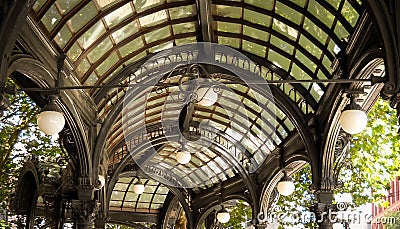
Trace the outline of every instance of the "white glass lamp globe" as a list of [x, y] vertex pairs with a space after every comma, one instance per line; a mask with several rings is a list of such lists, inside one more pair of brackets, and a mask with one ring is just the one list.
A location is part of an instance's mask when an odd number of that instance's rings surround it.
[[144, 184], [140, 181], [139, 181], [135, 183], [133, 187], [133, 190], [135, 193], [140, 195], [141, 194], [144, 192], [145, 188]]
[[98, 179], [96, 182], [96, 189], [98, 190], [102, 188], [105, 184], [105, 177], [104, 175], [100, 175], [99, 174]]
[[176, 159], [178, 163], [182, 164], [186, 164], [190, 162], [191, 158], [191, 155], [189, 151], [185, 150], [179, 150], [176, 155]]
[[49, 110], [45, 110], [40, 113], [37, 118], [37, 123], [41, 131], [48, 135], [53, 135], [57, 134], [63, 129], [65, 124], [65, 120], [63, 115], [61, 112]]
[[218, 98], [218, 93], [214, 91], [215, 90], [211, 87], [201, 87], [196, 90], [197, 97], [197, 104], [204, 106], [211, 106], [215, 104], [217, 102]]
[[278, 191], [281, 195], [285, 196], [289, 196], [290, 195], [294, 192], [295, 188], [293, 181], [280, 181], [277, 186]]
[[346, 110], [342, 111], [339, 122], [343, 130], [350, 134], [355, 134], [359, 133], [364, 130], [367, 125], [368, 120], [367, 115], [364, 111], [355, 109], [350, 109], [352, 110]]
[[222, 207], [222, 208], [217, 214], [217, 218], [218, 222], [223, 223], [227, 223], [230, 219], [230, 215], [224, 207]]
[[284, 172], [284, 177], [279, 181], [277, 185], [277, 189], [280, 195], [287, 196], [291, 195], [295, 190], [295, 186], [292, 179], [289, 177], [288, 177], [286, 172]]

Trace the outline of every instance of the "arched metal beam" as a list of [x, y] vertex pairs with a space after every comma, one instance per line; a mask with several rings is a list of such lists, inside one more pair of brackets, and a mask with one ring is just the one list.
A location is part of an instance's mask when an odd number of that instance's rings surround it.
[[[78, 183], [84, 184], [90, 186], [92, 178], [91, 179], [92, 173], [91, 152], [90, 150], [91, 146], [88, 140], [91, 134], [85, 135], [88, 122], [83, 120], [82, 113], [84, 111], [77, 109], [76, 101], [87, 101], [81, 97], [81, 94], [77, 94], [70, 91], [63, 91], [59, 94], [61, 102], [57, 103], [65, 115], [64, 116], [73, 136], [75, 142], [76, 152], [70, 152], [78, 159], [79, 167], [79, 175], [81, 179]], [[11, 75], [15, 72], [18, 72], [25, 76], [38, 86], [43, 88], [52, 87], [54, 84], [56, 78], [56, 74], [44, 66], [40, 61], [23, 56], [20, 58], [14, 58], [8, 69], [7, 75]], [[89, 193], [90, 197], [82, 197], [85, 198], [91, 198], [93, 193]], [[89, 109], [91, 108], [86, 107], [87, 111], [95, 112]], [[85, 114], [90, 116], [91, 113]], [[21, 81], [21, 78], [16, 81]]]
[[383, 89], [383, 93], [387, 96], [391, 96], [394, 94], [399, 92], [400, 88], [400, 28], [400, 14], [398, 13], [400, 10], [400, 2], [396, 0], [367, 0], [365, 5], [368, 12], [371, 17], [377, 31], [382, 42], [384, 50], [385, 68], [386, 74], [388, 81]]
[[[337, 85], [331, 85], [329, 92], [321, 103], [325, 104], [319, 108], [319, 125], [316, 130], [324, 134], [319, 137], [318, 143], [320, 148], [321, 154], [319, 158], [319, 180], [314, 184], [316, 189], [323, 189], [332, 190], [337, 186], [334, 176], [333, 168], [335, 159], [335, 150], [341, 128], [338, 123], [340, 111], [343, 109], [347, 102], [343, 97], [344, 93], [341, 87]], [[343, 76], [351, 79], [358, 78], [370, 78], [375, 69], [379, 66], [383, 64], [382, 58], [382, 52], [378, 49], [380, 48], [369, 44], [374, 37], [369, 36], [374, 33], [368, 15], [363, 15], [360, 19], [359, 27], [357, 27], [345, 51], [346, 55], [353, 57], [348, 59], [343, 63], [337, 63], [336, 70], [339, 78]], [[373, 100], [379, 96], [376, 90], [370, 93], [369, 97]], [[348, 85], [349, 89], [357, 89], [359, 85]], [[364, 109], [369, 110], [373, 104], [369, 103]], [[390, 85], [390, 79], [388, 79]]]
[[3, 1], [0, 5], [0, 11], [4, 11], [0, 13], [0, 78], [0, 86], [4, 86], [6, 79], [9, 75], [7, 74], [7, 70], [10, 63], [12, 53], [16, 40], [29, 12], [35, 1], [29, 0], [19, 0], [17, 1]]
[[[217, 201], [213, 201], [213, 202], [208, 204], [204, 209], [206, 209], [206, 210], [201, 212], [197, 217], [197, 219], [196, 224], [194, 228], [197, 229], [201, 228], [201, 224], [206, 218], [209, 214], [213, 212], [221, 209], [220, 206], [221, 204], [230, 200], [241, 200], [245, 201], [250, 205], [252, 205], [247, 198], [246, 199], [243, 195], [237, 194], [232, 194], [230, 195], [224, 196], [222, 199], [222, 203], [219, 200]], [[253, 216], [254, 215], [254, 211], [252, 211]]]

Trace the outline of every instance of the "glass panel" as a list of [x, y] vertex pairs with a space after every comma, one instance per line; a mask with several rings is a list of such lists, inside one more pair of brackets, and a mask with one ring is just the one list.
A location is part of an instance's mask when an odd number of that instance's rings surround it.
[[189, 22], [191, 23], [184, 23], [172, 25], [173, 29], [173, 33], [176, 34], [184, 33], [195, 32], [195, 26], [194, 22]]
[[104, 17], [105, 20], [109, 28], [111, 28], [115, 26], [126, 18], [133, 13], [133, 11], [130, 3], [128, 3], [113, 11]]
[[327, 40], [328, 36], [321, 28], [316, 25], [310, 20], [307, 18], [305, 18], [303, 28], [308, 32], [315, 38], [319, 41], [321, 42], [319, 43], [325, 44], [326, 40]]
[[153, 203], [164, 203], [166, 196], [167, 195], [163, 195], [155, 194], [153, 198]]
[[339, 39], [348, 38], [349, 36], [349, 32], [344, 28], [342, 24], [338, 21], [334, 31], [337, 36]]
[[246, 9], [244, 9], [244, 20], [250, 21], [250, 22], [262, 25], [266, 27], [270, 27], [272, 22], [272, 18], [270, 16], [253, 11]]
[[146, 203], [140, 202], [137, 204], [137, 208], [140, 209], [148, 209], [150, 207], [150, 203]]
[[324, 66], [328, 71], [328, 72], [332, 74], [332, 69], [331, 67], [332, 63], [327, 56], [324, 56], [323, 60], [322, 62]]
[[164, 28], [159, 29], [148, 33], [144, 35], [145, 39], [147, 43], [148, 44], [153, 42], [158, 41], [169, 36], [171, 36], [170, 31], [168, 27], [164, 27]]
[[68, 57], [73, 61], [77, 61], [76, 60], [82, 52], [81, 48], [79, 47], [78, 43], [74, 43], [74, 44], [69, 50], [67, 53]]
[[93, 2], [90, 2], [69, 20], [71, 26], [74, 31], [78, 31], [80, 29], [86, 24], [94, 17], [97, 15], [97, 10]]
[[123, 200], [123, 198], [125, 194], [125, 192], [123, 192], [113, 191], [112, 194], [111, 199], [114, 200]]
[[301, 35], [299, 42], [299, 44], [303, 47], [310, 53], [316, 57], [318, 60], [321, 57], [322, 51], [313, 43], [309, 40], [303, 35]]
[[139, 37], [134, 40], [123, 46], [119, 49], [119, 53], [120, 52], [122, 57], [124, 57], [130, 54], [143, 47], [143, 41], [141, 37]]
[[77, 69], [76, 67], [76, 73], [77, 71], [78, 75], [82, 77], [90, 67], [91, 66], [86, 58], [78, 65]]
[[54, 39], [57, 44], [60, 48], [64, 48], [67, 43], [72, 36], [72, 35], [70, 31], [67, 26], [64, 26], [57, 34]]
[[124, 201], [123, 209], [124, 208], [135, 208], [136, 204], [136, 202]]
[[133, 2], [135, 6], [135, 8], [137, 12], [141, 12], [154, 7], [158, 5], [160, 5], [165, 1], [163, 0], [134, 0]]
[[116, 44], [117, 44], [126, 38], [134, 34], [134, 33], [138, 32], [138, 27], [136, 22], [133, 22], [123, 27], [112, 34], [112, 36]]
[[306, 56], [301, 52], [298, 50], [297, 50], [295, 55], [296, 59], [297, 59], [306, 66], [313, 72], [315, 72], [317, 66], [316, 65], [313, 61], [312, 61]]
[[324, 23], [327, 27], [331, 28], [334, 18], [334, 17], [328, 10], [323, 7], [317, 2], [314, 0], [310, 0], [308, 7], [308, 10], [317, 18]]
[[62, 14], [64, 15], [76, 6], [80, 1], [78, 0], [57, 0], [56, 3], [61, 9]]
[[110, 206], [115, 207], [121, 207], [122, 203], [122, 201], [110, 201]]
[[299, 34], [297, 30], [276, 19], [273, 19], [273, 24], [272, 28], [277, 31], [289, 38], [289, 39], [296, 40], [298, 35]]
[[107, 71], [115, 64], [116, 64], [119, 59], [115, 52], [113, 52], [110, 56], [97, 67], [97, 71], [99, 75], [102, 75]]
[[327, 2], [331, 5], [337, 10], [341, 2], [340, 0], [327, 0]]
[[189, 17], [194, 15], [193, 11], [194, 6], [192, 5], [187, 6], [177, 7], [169, 9], [170, 18], [173, 20], [173, 19], [184, 18]]
[[348, 1], [345, 1], [342, 10], [342, 14], [350, 24], [351, 26], [355, 27], [357, 23], [358, 18], [358, 14], [357, 12], [351, 5]]
[[35, 12], [38, 12], [43, 6], [47, 0], [36, 0], [32, 8]]
[[150, 54], [151, 53], [155, 53], [168, 49], [173, 47], [173, 42], [165, 42], [165, 43], [155, 46], [149, 49]]
[[272, 8], [273, 10], [275, 0], [244, 0], [244, 2], [261, 8], [266, 9], [270, 11], [272, 11]]
[[340, 50], [339, 46], [335, 45], [337, 44], [332, 40], [330, 40], [328, 46], [328, 50], [332, 55], [336, 55], [336, 52], [337, 54]]
[[[308, 80], [313, 78], [307, 74], [299, 67], [295, 64], [293, 64], [290, 74], [296, 79], [299, 80]], [[310, 83], [303, 83], [305, 84], [301, 84], [307, 88], [308, 86], [309, 88]]]
[[108, 51], [112, 48], [113, 44], [112, 46], [111, 40], [107, 37], [107, 38], [102, 41], [102, 42], [97, 45], [97, 47], [92, 50], [87, 56], [90, 62], [93, 63], [95, 62]]
[[113, 5], [114, 5], [120, 1], [114, 0], [96, 0], [97, 4], [99, 5], [101, 9], [111, 7]]
[[160, 23], [161, 22], [167, 21], [167, 15], [166, 10], [163, 10], [156, 12], [146, 16], [139, 18], [140, 25], [143, 27], [149, 27]]
[[274, 51], [270, 49], [268, 55], [268, 60], [269, 60], [277, 66], [283, 69], [284, 70], [288, 71], [288, 70], [290, 63], [289, 59], [286, 58]]
[[126, 62], [127, 64], [132, 63], [141, 59], [147, 55], [146, 51], [144, 51], [140, 53], [132, 58]]
[[194, 37], [187, 37], [189, 38], [184, 38], [175, 40], [176, 45], [180, 45], [189, 44], [197, 42], [196, 38]]
[[310, 89], [310, 93], [317, 102], [319, 101], [324, 93], [324, 92], [318, 84], [312, 84], [311, 88]]
[[89, 85], [89, 86], [93, 85], [97, 82], [98, 78], [96, 74], [94, 73], [92, 73], [85, 82], [85, 85]]
[[241, 40], [237, 38], [224, 37], [220, 36], [218, 38], [218, 43], [224, 45], [229, 46], [234, 48], [239, 49], [240, 47]]
[[263, 57], [265, 57], [266, 51], [266, 47], [264, 46], [258, 45], [260, 44], [255, 44], [255, 43], [244, 40], [243, 39], [242, 48], [243, 50], [254, 54]]
[[302, 7], [304, 7], [306, 4], [306, 0], [290, 0], [293, 2]]
[[294, 48], [294, 47], [286, 42], [285, 42], [278, 38], [274, 36], [271, 36], [271, 40], [270, 43], [275, 46], [286, 52], [291, 55], [293, 54]]
[[216, 8], [216, 14], [219, 16], [234, 18], [240, 18], [242, 10], [242, 8], [237, 7], [227, 6], [217, 5]]
[[97, 39], [105, 32], [105, 29], [103, 23], [100, 21], [95, 24], [86, 32], [78, 39], [79, 43], [81, 44], [84, 49], [86, 49]]
[[41, 21], [44, 25], [48, 31], [52, 31], [52, 30], [61, 18], [61, 16], [58, 11], [54, 4], [48, 9], [48, 10], [42, 18]]
[[257, 39], [264, 41], [268, 40], [269, 36], [269, 33], [247, 26], [243, 26], [243, 34], [251, 37]]
[[242, 25], [240, 24], [224, 22], [217, 21], [218, 31], [224, 32], [237, 33], [241, 33], [241, 31]]
[[286, 5], [279, 2], [276, 2], [276, 4], [275, 9], [276, 13], [293, 22], [297, 24], [298, 25], [300, 25], [302, 17], [302, 16], [303, 15], [298, 12], [287, 6]]
[[327, 77], [320, 69], [317, 74], [318, 78], [321, 79], [327, 79]]

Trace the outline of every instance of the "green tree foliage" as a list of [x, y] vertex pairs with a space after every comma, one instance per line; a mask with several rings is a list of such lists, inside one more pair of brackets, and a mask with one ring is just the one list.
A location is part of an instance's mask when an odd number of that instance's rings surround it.
[[275, 215], [279, 218], [274, 219], [280, 223], [280, 228], [285, 228], [282, 226], [292, 226], [300, 224], [305, 226], [305, 228], [315, 228], [315, 224], [312, 222], [307, 220], [307, 216], [306, 214], [310, 211], [309, 207], [313, 205], [316, 201], [314, 195], [310, 189], [312, 182], [311, 172], [311, 168], [308, 164], [298, 172], [292, 176], [295, 186], [295, 191], [292, 195], [288, 196], [281, 196], [275, 208], [274, 207]]
[[[353, 200], [356, 206], [372, 201], [386, 205], [388, 204], [382, 201], [382, 197], [387, 194], [387, 191], [390, 187], [390, 183], [395, 177], [400, 175], [400, 138], [397, 132], [399, 128], [396, 111], [390, 107], [386, 101], [378, 100], [368, 115], [369, 121], [365, 130], [359, 134], [355, 135], [351, 141], [350, 150], [352, 169], [344, 170], [342, 174], [342, 179], [344, 182], [344, 187], [341, 191], [353, 194]], [[371, 197], [371, 191], [373, 194]]]
[[230, 217], [231, 215], [230, 221], [223, 225], [225, 226], [223, 227], [237, 229], [242, 229], [245, 222], [252, 219], [252, 211], [250, 206], [245, 202], [240, 200], [235, 205], [231, 207], [229, 207], [230, 211]]
[[399, 229], [400, 227], [400, 211], [392, 211], [385, 215], [385, 221], [384, 228], [387, 229]]
[[[373, 202], [387, 205], [383, 198], [390, 187], [390, 183], [395, 177], [400, 175], [400, 158], [399, 156], [400, 144], [398, 132], [399, 127], [395, 110], [391, 109], [388, 103], [382, 100], [378, 100], [368, 115], [369, 121], [365, 130], [361, 133], [353, 136], [350, 144], [348, 162], [351, 166], [343, 170], [339, 179], [345, 184], [335, 192], [339, 193], [351, 193], [353, 200], [352, 206], [356, 207], [366, 203]], [[311, 180], [311, 171], [310, 166], [307, 166], [293, 176], [295, 182], [296, 190], [292, 195], [287, 197], [281, 196], [278, 202], [277, 214], [281, 216], [279, 220], [282, 229], [284, 226], [300, 224], [306, 228], [315, 228], [312, 222], [301, 222], [304, 218], [299, 216], [305, 212], [309, 211], [309, 207], [315, 203], [315, 198], [310, 190]]]
[[0, 193], [0, 202], [6, 210], [10, 199], [10, 195], [15, 187], [18, 176], [18, 169], [22, 166], [24, 157], [29, 154], [47, 157], [51, 156], [53, 157], [60, 154], [60, 150], [57, 143], [54, 138], [44, 135], [38, 128], [36, 124], [36, 116], [40, 113], [40, 108], [36, 106], [34, 102], [23, 92], [19, 92], [9, 98], [12, 105], [0, 116], [0, 182], [1, 186]]

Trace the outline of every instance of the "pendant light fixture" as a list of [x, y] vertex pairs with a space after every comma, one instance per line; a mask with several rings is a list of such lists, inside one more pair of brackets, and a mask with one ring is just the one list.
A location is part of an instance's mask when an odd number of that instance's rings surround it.
[[217, 218], [218, 222], [223, 223], [227, 223], [230, 219], [230, 215], [229, 213], [223, 205], [221, 205], [221, 210], [219, 210], [217, 214]]
[[295, 190], [295, 186], [292, 178], [287, 175], [287, 171], [288, 173], [289, 169], [284, 167], [286, 167], [286, 166], [284, 158], [284, 154], [282, 150], [280, 156], [280, 167], [282, 172], [283, 170], [284, 175], [277, 185], [277, 189], [280, 195], [287, 196], [292, 195]]
[[355, 96], [353, 95], [349, 95], [350, 101], [350, 103], [346, 106], [342, 112], [340, 117], [339, 122], [343, 130], [350, 134], [356, 134], [362, 132], [365, 128], [368, 122], [368, 120], [366, 112], [361, 109], [361, 106], [356, 103]]
[[182, 164], [186, 164], [190, 162], [191, 158], [191, 154], [187, 148], [183, 145], [181, 149], [179, 149], [176, 155], [176, 159], [178, 163]]
[[197, 104], [204, 106], [210, 106], [214, 105], [217, 101], [218, 99], [218, 93], [214, 91], [214, 89], [211, 85], [211, 87], [206, 86], [208, 87], [199, 87], [196, 92], [197, 96]]
[[63, 114], [56, 104], [56, 100], [58, 99], [59, 93], [59, 87], [61, 76], [61, 72], [64, 65], [64, 61], [66, 56], [65, 53], [61, 53], [58, 59], [57, 68], [58, 68], [57, 77], [55, 81], [55, 89], [50, 94], [49, 99], [49, 103], [43, 107], [42, 111], [37, 117], [37, 122], [39, 129], [43, 132], [48, 135], [55, 135], [59, 133], [64, 127], [65, 123], [65, 119]]
[[291, 195], [295, 190], [295, 186], [292, 178], [287, 175], [287, 171], [284, 171], [284, 175], [282, 179], [278, 182], [277, 187], [277, 189], [280, 195], [287, 196]]
[[65, 119], [63, 114], [58, 107], [55, 102], [56, 98], [56, 96], [51, 96], [50, 99], [49, 103], [43, 107], [42, 112], [38, 115], [37, 119], [37, 123], [40, 130], [46, 134], [49, 135], [54, 135], [59, 133], [64, 127], [65, 123]]
[[139, 177], [135, 177], [137, 178], [137, 182], [134, 184], [133, 189], [134, 192], [139, 195], [143, 193], [145, 189], [145, 187], [143, 183], [141, 181]]

